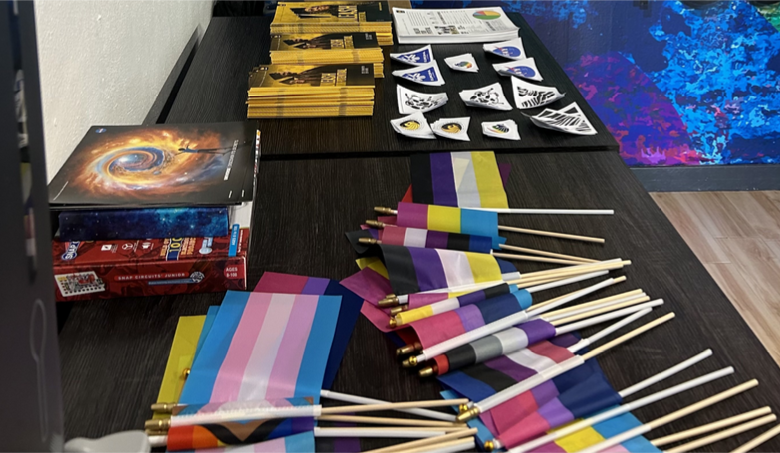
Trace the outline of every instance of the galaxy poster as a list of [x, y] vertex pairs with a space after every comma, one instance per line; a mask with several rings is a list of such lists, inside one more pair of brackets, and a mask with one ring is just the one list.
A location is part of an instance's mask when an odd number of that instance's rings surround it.
[[257, 127], [255, 121], [225, 123], [136, 126], [92, 126], [49, 185], [49, 201], [54, 209], [118, 208], [196, 206], [222, 206], [251, 201], [253, 197]]

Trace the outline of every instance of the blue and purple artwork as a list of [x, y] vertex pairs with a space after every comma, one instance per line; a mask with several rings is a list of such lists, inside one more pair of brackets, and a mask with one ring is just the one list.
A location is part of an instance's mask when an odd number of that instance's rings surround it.
[[[621, 155], [631, 166], [780, 163], [780, 4], [756, 4], [740, 1], [721, 2], [641, 1], [480, 1], [479, 6], [502, 6], [505, 10], [520, 12], [542, 40], [621, 145]], [[438, 8], [467, 7], [477, 2], [415, 1], [413, 5]]]

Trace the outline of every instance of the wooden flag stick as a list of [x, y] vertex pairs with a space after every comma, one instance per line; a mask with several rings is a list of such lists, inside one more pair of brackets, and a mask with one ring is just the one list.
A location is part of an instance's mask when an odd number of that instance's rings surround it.
[[[599, 299], [576, 306], [580, 308], [595, 306], [602, 303], [620, 300], [622, 301], [637, 297], [641, 297], [645, 295], [642, 289], [634, 290]], [[555, 301], [558, 298], [547, 301], [531, 306], [528, 311], [533, 311]], [[567, 313], [577, 308], [575, 307], [568, 307], [550, 312], [547, 314], [556, 314]], [[625, 280], [625, 276], [615, 278], [616, 281], [620, 279]]]
[[[599, 315], [619, 310], [647, 302], [651, 299], [647, 296], [623, 302], [615, 302], [607, 303], [603, 305], [573, 312], [571, 314], [555, 316], [544, 315], [540, 317], [556, 326], [589, 318]], [[662, 305], [663, 301], [659, 300], [657, 304], [652, 307]]]
[[614, 446], [634, 437], [645, 434], [659, 427], [720, 402], [754, 387], [758, 385], [758, 381], [754, 379], [702, 400], [647, 423], [614, 436], [588, 448], [582, 450], [578, 453], [596, 453]]
[[768, 415], [751, 421], [693, 441], [666, 450], [667, 453], [684, 453], [694, 451], [699, 448], [739, 434], [776, 421], [777, 416], [773, 414]]
[[615, 339], [583, 355], [582, 358], [586, 361], [621, 344], [654, 328], [674, 318], [675, 314], [672, 312], [642, 326]]
[[314, 437], [335, 437], [388, 438], [426, 438], [435, 437], [454, 432], [459, 432], [468, 431], [468, 426], [458, 428], [406, 427], [343, 427], [334, 428], [314, 427]]
[[[327, 390], [324, 389], [319, 392], [321, 397], [349, 403], [366, 405], [375, 404], [386, 404], [390, 402], [377, 399]], [[453, 414], [421, 408], [397, 409], [396, 407], [395, 411], [407, 413], [431, 419], [440, 420], [450, 422], [455, 422], [455, 417]]]
[[499, 244], [499, 248], [506, 250], [537, 255], [574, 261], [578, 261], [584, 263], [596, 263], [600, 261], [596, 260], [580, 257], [556, 253], [541, 250], [509, 245], [505, 244]]
[[678, 442], [689, 438], [708, 433], [719, 429], [724, 428], [770, 414], [772, 409], [768, 406], [757, 409], [734, 416], [726, 418], [690, 429], [666, 436], [651, 440], [651, 442], [654, 446], [659, 447], [672, 443]]
[[509, 253], [492, 252], [491, 255], [495, 257], [510, 260], [536, 262], [558, 264], [574, 265], [583, 263], [581, 261], [577, 261], [565, 259], [552, 258], [546, 257], [526, 255], [508, 254]]
[[759, 446], [773, 438], [780, 435], [780, 424], [758, 436], [752, 440], [744, 444], [731, 452], [732, 453], [747, 453], [751, 451], [755, 448]]
[[439, 400], [416, 401], [376, 404], [370, 404], [343, 406], [327, 407], [322, 408], [321, 414], [326, 415], [339, 414], [355, 412], [361, 412], [404, 409], [417, 408], [445, 407], [456, 406], [461, 404], [465, 404], [470, 401], [466, 398], [461, 399]]
[[554, 232], [506, 226], [499, 225], [498, 230], [525, 234], [542, 236], [586, 242], [603, 244], [606, 241], [602, 238], [585, 236]]
[[428, 445], [407, 450], [402, 450], [406, 453], [451, 453], [469, 450], [475, 451], [476, 445], [475, 438], [473, 437]]
[[[464, 207], [463, 209], [481, 211], [495, 212], [499, 214], [541, 214], [564, 215], [614, 215], [614, 210], [610, 209], [552, 209], [544, 208], [540, 209], [534, 208], [494, 208], [472, 207]], [[374, 209], [377, 213], [388, 215], [398, 215], [398, 210], [386, 207], [375, 206]]]
[[430, 427], [450, 428], [457, 427], [462, 427], [465, 425], [460, 425], [452, 422], [403, 418], [376, 417], [366, 416], [336, 415], [317, 416], [317, 420], [333, 422], [359, 423], [368, 424], [379, 424], [405, 426]]
[[477, 428], [472, 428], [470, 429], [462, 430], [435, 437], [417, 440], [378, 449], [372, 450], [365, 453], [387, 453], [404, 452], [410, 449], [421, 447], [433, 444], [437, 444], [445, 441], [449, 441], [459, 439], [463, 437], [472, 436], [477, 433]]
[[631, 260], [614, 260], [616, 261], [603, 262], [591, 264], [585, 264], [560, 268], [544, 271], [522, 274], [519, 279], [508, 281], [509, 284], [524, 284], [533, 280], [538, 280], [556, 277], [568, 277], [574, 275], [599, 271], [604, 270], [615, 270], [631, 264]]

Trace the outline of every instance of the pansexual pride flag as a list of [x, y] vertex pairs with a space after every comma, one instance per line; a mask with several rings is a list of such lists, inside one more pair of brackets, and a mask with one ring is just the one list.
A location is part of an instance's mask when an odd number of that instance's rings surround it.
[[452, 233], [405, 227], [389, 227], [379, 230], [370, 228], [345, 234], [359, 255], [370, 251], [370, 246], [359, 243], [359, 238], [371, 238], [378, 239], [384, 244], [411, 247], [443, 249], [474, 252], [479, 253], [490, 253], [492, 249], [492, 237]]
[[363, 299], [334, 280], [329, 279], [271, 272], [265, 272], [253, 292], [341, 296], [341, 302], [337, 324], [322, 384], [322, 389], [330, 389], [337, 372], [358, 318], [363, 303]]
[[318, 398], [339, 314], [341, 297], [329, 296], [253, 293], [228, 291], [205, 341], [194, 362], [180, 399], [182, 404], [200, 404], [212, 402], [241, 401], [310, 396]]
[[498, 216], [496, 212], [481, 211], [433, 205], [402, 202], [398, 204], [396, 222], [397, 226], [464, 234], [491, 237], [493, 248], [498, 248], [498, 244], [502, 243], [507, 240], [498, 236]]
[[391, 285], [395, 294], [403, 295], [446, 288], [454, 288], [475, 284], [517, 279], [520, 275], [512, 264], [487, 254], [438, 249], [384, 245], [380, 246]]
[[494, 153], [489, 150], [479, 152], [454, 152], [448, 153], [414, 154], [410, 157], [411, 169], [412, 195], [415, 203], [457, 207], [508, 208], [507, 197]]
[[[559, 439], [552, 443], [545, 444], [531, 451], [537, 453], [573, 453], [594, 445], [643, 424], [632, 413], [625, 413]], [[638, 436], [606, 450], [603, 452], [616, 453], [658, 453], [662, 452], [643, 436]]]
[[439, 375], [502, 356], [502, 355], [523, 349], [542, 341], [553, 338], [556, 334], [556, 328], [548, 322], [541, 319], [536, 319], [483, 338], [459, 347], [434, 358]]

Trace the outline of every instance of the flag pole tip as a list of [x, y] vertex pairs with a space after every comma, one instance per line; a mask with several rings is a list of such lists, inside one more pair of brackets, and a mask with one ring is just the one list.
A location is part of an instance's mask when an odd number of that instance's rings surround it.
[[383, 222], [375, 220], [366, 220], [366, 225], [380, 229], [385, 228], [386, 224]]
[[151, 404], [151, 409], [153, 412], [166, 413], [171, 413], [173, 409], [176, 405], [176, 403], [161, 402]]
[[468, 404], [460, 404], [458, 408], [458, 412], [461, 413], [465, 412], [469, 410], [469, 408]]
[[494, 449], [494, 442], [491, 440], [487, 440], [489, 441], [485, 441], [484, 445], [484, 449], [488, 452], [492, 452]]
[[171, 423], [170, 419], [153, 419], [151, 420], [146, 420], [144, 423], [144, 430], [164, 431], [163, 430], [167, 431], [170, 427]]
[[389, 328], [393, 329], [397, 327], [397, 321], [395, 317], [391, 317], [388, 322], [388, 324]]
[[418, 362], [416, 356], [410, 356], [402, 362], [402, 366], [406, 368], [410, 368], [414, 367], [418, 365]]
[[394, 316], [404, 311], [404, 307], [402, 306], [398, 306], [391, 308], [390, 311], [391, 316]]
[[377, 305], [381, 308], [391, 308], [395, 307], [399, 305], [399, 301], [397, 298], [393, 297], [394, 298], [386, 298], [381, 300], [377, 302]]
[[397, 211], [391, 208], [379, 206], [375, 206], [374, 209], [375, 212], [387, 215], [396, 215]]
[[418, 373], [421, 378], [424, 378], [429, 377], [434, 375], [434, 368], [429, 366], [424, 368], [420, 370], [419, 371]]
[[456, 422], [464, 423], [472, 419], [477, 417], [480, 413], [479, 408], [475, 406], [471, 408], [464, 412], [459, 413], [456, 417]]

